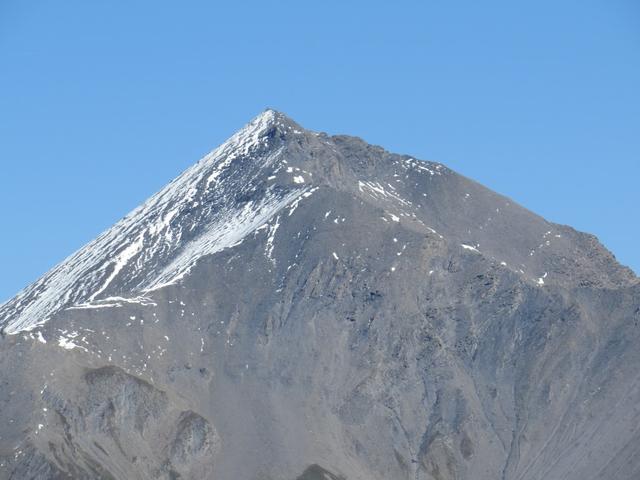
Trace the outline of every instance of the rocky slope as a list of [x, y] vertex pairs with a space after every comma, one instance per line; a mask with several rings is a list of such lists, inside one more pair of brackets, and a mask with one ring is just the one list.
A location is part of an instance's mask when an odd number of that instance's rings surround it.
[[0, 478], [23, 479], [210, 479], [219, 480], [411, 479], [430, 480], [638, 479], [640, 475], [640, 282], [591, 236], [550, 222], [440, 165], [390, 153], [356, 138], [309, 132], [278, 112], [266, 111], [136, 210], [0, 308]]

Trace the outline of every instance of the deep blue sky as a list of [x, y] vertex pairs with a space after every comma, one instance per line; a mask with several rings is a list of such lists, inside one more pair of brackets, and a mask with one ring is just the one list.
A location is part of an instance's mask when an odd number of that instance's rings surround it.
[[640, 6], [638, 0], [432, 1], [251, 2], [173, 1], [0, 0], [0, 266], [0, 300], [6, 299], [100, 233], [266, 107], [278, 108], [309, 129], [358, 135], [394, 151], [444, 163], [554, 221], [594, 233], [626, 264], [640, 272]]

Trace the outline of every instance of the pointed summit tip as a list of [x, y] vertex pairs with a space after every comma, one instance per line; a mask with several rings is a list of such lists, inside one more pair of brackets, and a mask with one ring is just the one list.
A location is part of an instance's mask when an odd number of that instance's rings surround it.
[[276, 110], [272, 108], [267, 108], [257, 116], [256, 119], [260, 119], [265, 122], [283, 124], [298, 124], [294, 121], [284, 113], [280, 111]]
[[272, 120], [283, 119], [288, 119], [288, 117], [283, 113], [275, 109], [271, 108], [267, 108], [256, 117], [258, 118], [263, 117], [263, 118]]
[[257, 115], [230, 139], [231, 142], [242, 142], [241, 139], [247, 136], [261, 135], [268, 131], [277, 131], [284, 135], [292, 134], [301, 134], [307, 131], [283, 113], [271, 108], [268, 108]]
[[245, 130], [254, 131], [262, 131], [268, 129], [275, 128], [285, 134], [291, 132], [302, 133], [305, 129], [299, 125], [285, 114], [272, 108], [267, 108], [255, 117], [245, 126]]

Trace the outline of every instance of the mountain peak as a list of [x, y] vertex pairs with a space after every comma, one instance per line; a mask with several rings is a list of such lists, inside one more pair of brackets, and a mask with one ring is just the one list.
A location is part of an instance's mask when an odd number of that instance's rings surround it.
[[245, 128], [249, 128], [253, 130], [263, 130], [275, 127], [279, 129], [284, 133], [295, 129], [300, 131], [304, 130], [300, 125], [289, 117], [284, 113], [271, 108], [267, 108], [259, 114], [254, 117], [247, 125]]
[[287, 118], [286, 114], [275, 109], [267, 107], [252, 120], [257, 120], [259, 119], [266, 122], [273, 122]]
[[360, 480], [450, 478], [469, 480], [561, 478], [571, 480], [600, 478], [637, 479], [640, 432], [626, 426], [640, 401], [637, 379], [640, 312], [637, 279], [618, 265], [595, 238], [552, 223], [443, 166], [392, 153], [353, 137], [320, 135], [305, 130], [277, 111], [268, 109], [103, 234], [0, 307], [0, 461], [0, 478], [168, 478], [221, 480], [255, 478]]
[[[91, 308], [114, 297], [137, 297], [180, 281], [200, 259], [234, 246], [279, 216], [281, 210], [287, 209], [289, 218], [301, 202], [322, 188], [325, 212], [315, 211], [303, 220], [307, 228], [319, 228], [314, 223], [319, 215], [327, 216], [345, 206], [329, 206], [338, 197], [344, 202], [356, 201], [370, 209], [371, 222], [385, 221], [429, 235], [435, 232], [450, 245], [469, 250], [508, 268], [537, 285], [559, 282], [616, 285], [636, 279], [623, 269], [596, 243], [548, 222], [506, 199], [440, 165], [390, 153], [353, 137], [329, 137], [311, 134], [281, 112], [267, 108], [225, 142], [100, 236], [0, 307], [0, 322], [9, 334], [39, 326], [57, 313], [69, 308]], [[334, 224], [346, 222], [344, 214]]]
[[88, 308], [113, 297], [136, 296], [176, 282], [188, 272], [198, 259], [234, 245], [280, 210], [310, 190], [311, 186], [300, 181], [301, 176], [293, 177], [289, 185], [264, 184], [268, 177], [284, 168], [280, 158], [283, 141], [290, 134], [303, 134], [302, 128], [279, 111], [267, 109], [252, 120], [220, 146], [211, 152], [107, 231], [21, 292], [12, 300], [0, 306], [0, 322], [8, 334], [34, 328], [66, 308]]

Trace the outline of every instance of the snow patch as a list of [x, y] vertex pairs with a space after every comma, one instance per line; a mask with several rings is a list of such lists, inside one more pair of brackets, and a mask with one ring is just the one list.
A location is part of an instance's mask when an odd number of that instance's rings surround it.
[[67, 350], [72, 350], [75, 348], [79, 348], [85, 351], [85, 352], [89, 352], [86, 348], [74, 343], [72, 339], [64, 337], [65, 336], [60, 336], [58, 339], [58, 346], [59, 346]]

